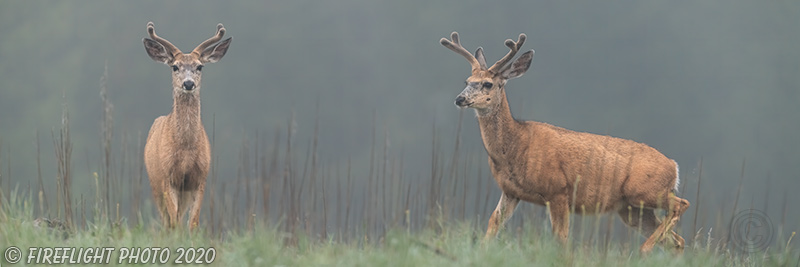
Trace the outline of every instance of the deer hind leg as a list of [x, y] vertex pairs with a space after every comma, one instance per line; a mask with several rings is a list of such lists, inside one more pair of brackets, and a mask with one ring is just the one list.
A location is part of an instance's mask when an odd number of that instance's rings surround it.
[[492, 214], [490, 218], [486, 234], [483, 241], [488, 241], [496, 236], [500, 228], [502, 228], [507, 220], [511, 217], [516, 207], [520, 200], [519, 198], [515, 198], [503, 193], [494, 212]]
[[668, 233], [675, 243], [675, 250], [681, 253], [685, 244], [685, 240], [672, 230], [672, 229], [677, 223], [681, 216], [690, 205], [688, 201], [680, 198], [671, 193], [670, 192], [668, 203], [668, 211], [664, 221], [659, 226], [643, 244], [640, 248], [641, 253], [646, 253], [651, 250], [655, 243], [660, 242]]
[[552, 201], [548, 203], [549, 212], [552, 229], [554, 234], [562, 244], [567, 244], [569, 231], [570, 218], [570, 209], [568, 200], [568, 196], [557, 196]]

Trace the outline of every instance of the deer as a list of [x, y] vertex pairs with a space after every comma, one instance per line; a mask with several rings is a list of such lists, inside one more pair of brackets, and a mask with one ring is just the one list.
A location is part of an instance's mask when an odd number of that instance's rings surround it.
[[[547, 207], [553, 235], [563, 245], [568, 244], [570, 213], [596, 214], [616, 212], [627, 226], [640, 229], [640, 233], [647, 238], [639, 249], [642, 254], [650, 252], [655, 244], [671, 238], [676, 252], [681, 253], [686, 241], [672, 229], [689, 206], [690, 202], [676, 196], [679, 182], [678, 164], [647, 144], [614, 137], [570, 130], [542, 122], [518, 120], [512, 116], [505, 90], [506, 81], [522, 76], [530, 67], [535, 50], [525, 52], [509, 65], [528, 37], [521, 33], [516, 41], [505, 39], [505, 45], [511, 50], [489, 68], [481, 46], [473, 55], [460, 44], [458, 32], [452, 32], [450, 39], [442, 38], [440, 44], [466, 58], [471, 67], [471, 75], [465, 80], [466, 86], [455, 100], [456, 107], [474, 109], [492, 175], [502, 192], [496, 208], [490, 216], [484, 242], [493, 239], [511, 216], [521, 200]], [[656, 215], [656, 210], [667, 210], [663, 222]]]
[[189, 208], [189, 229], [194, 229], [198, 224], [205, 189], [206, 179], [210, 168], [211, 154], [209, 141], [201, 119], [200, 92], [202, 70], [205, 64], [217, 62], [225, 55], [230, 45], [232, 37], [220, 42], [226, 30], [221, 23], [217, 25], [216, 34], [200, 44], [189, 53], [184, 53], [171, 43], [155, 33], [153, 22], [148, 22], [147, 29], [150, 38], [143, 38], [145, 49], [149, 57], [155, 61], [170, 66], [172, 71], [172, 94], [173, 100], [172, 111], [167, 115], [156, 118], [149, 131], [144, 150], [145, 167], [148, 175], [155, 204], [161, 216], [163, 225], [172, 228], [177, 227]]

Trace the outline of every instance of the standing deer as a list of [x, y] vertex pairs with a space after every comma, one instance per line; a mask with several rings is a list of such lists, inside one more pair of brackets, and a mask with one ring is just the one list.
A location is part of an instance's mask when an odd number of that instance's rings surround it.
[[[482, 48], [478, 48], [474, 56], [460, 44], [458, 33], [453, 31], [450, 40], [443, 38], [439, 41], [442, 45], [466, 58], [471, 66], [471, 75], [466, 80], [466, 86], [454, 102], [458, 107], [475, 109], [484, 145], [488, 155], [491, 172], [502, 192], [500, 199], [489, 220], [485, 241], [491, 239], [511, 216], [520, 200], [548, 206], [553, 233], [562, 244], [567, 244], [570, 212], [597, 213], [618, 212], [624, 223], [631, 227], [641, 229], [641, 233], [648, 238], [639, 249], [644, 253], [649, 252], [657, 242], [664, 240], [666, 234], [670, 234], [677, 251], [682, 251], [685, 240], [671, 229], [689, 206], [688, 201], [675, 196], [679, 181], [677, 163], [648, 145], [628, 140], [613, 137], [573, 131], [541, 122], [516, 120], [512, 117], [504, 88], [507, 80], [522, 76], [529, 68], [534, 54], [533, 50], [527, 51], [511, 64], [507, 65], [525, 42], [527, 36], [520, 33], [518, 41], [506, 40], [505, 45], [511, 50], [503, 57], [488, 69]], [[655, 209], [667, 209], [667, 216], [662, 223], [656, 216]]]
[[153, 22], [148, 22], [147, 28], [150, 38], [142, 38], [147, 53], [154, 61], [168, 65], [172, 70], [172, 83], [173, 107], [170, 115], [158, 117], [151, 127], [146, 141], [144, 158], [154, 199], [164, 225], [173, 228], [179, 224], [187, 210], [191, 207], [188, 224], [191, 230], [199, 224], [199, 214], [202, 203], [206, 180], [210, 165], [210, 148], [208, 138], [201, 121], [200, 102], [201, 70], [205, 64], [219, 61], [226, 53], [233, 38], [219, 42], [225, 33], [225, 29], [222, 24], [218, 24], [216, 34], [199, 45], [190, 53], [185, 54], [167, 40], [156, 35]]

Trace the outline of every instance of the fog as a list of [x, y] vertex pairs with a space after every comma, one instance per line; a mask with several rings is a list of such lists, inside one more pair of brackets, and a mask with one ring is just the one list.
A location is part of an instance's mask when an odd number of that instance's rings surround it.
[[[214, 134], [214, 162], [220, 181], [236, 179], [244, 141], [271, 140], [277, 132], [285, 139], [288, 125], [294, 125], [294, 138], [301, 160], [319, 122], [319, 160], [328, 166], [343, 166], [351, 158], [357, 183], [366, 182], [374, 130], [381, 148], [388, 143], [393, 156], [403, 160], [402, 174], [424, 180], [431, 174], [431, 146], [434, 128], [444, 152], [452, 152], [460, 111], [452, 104], [470, 70], [466, 60], [438, 44], [440, 39], [457, 30], [467, 50], [483, 47], [490, 63], [508, 52], [502, 41], [526, 32], [528, 39], [523, 49], [536, 49], [532, 66], [523, 77], [508, 82], [506, 88], [512, 112], [517, 119], [541, 121], [574, 130], [615, 136], [649, 144], [680, 164], [684, 197], [695, 204], [699, 163], [703, 159], [702, 205], [718, 206], [729, 217], [743, 176], [739, 205], [765, 209], [773, 221], [799, 222], [800, 216], [795, 210], [783, 215], [781, 203], [800, 203], [800, 195], [792, 192], [800, 187], [800, 143], [794, 140], [800, 130], [800, 30], [800, 2], [780, 0], [634, 1], [304, 1], [114, 1], [86, 2], [37, 0], [0, 2], [0, 187], [5, 191], [35, 187], [37, 172], [37, 132], [39, 140], [42, 176], [46, 183], [56, 183], [56, 166], [51, 132], [59, 130], [63, 108], [68, 111], [73, 144], [74, 186], [81, 192], [95, 183], [91, 173], [101, 170], [101, 79], [107, 70], [104, 82], [113, 107], [114, 151], [129, 149], [131, 155], [139, 158], [147, 132], [154, 119], [171, 111], [170, 67], [152, 61], [143, 50], [146, 22], [153, 21], [159, 34], [186, 52], [213, 34], [217, 23], [223, 23], [234, 42], [222, 61], [206, 66], [202, 82], [202, 116], [207, 131]], [[460, 153], [484, 166], [471, 179], [483, 179], [481, 185], [497, 194], [499, 190], [489, 175], [478, 127], [471, 110], [464, 110]], [[267, 148], [284, 145], [266, 143]]]

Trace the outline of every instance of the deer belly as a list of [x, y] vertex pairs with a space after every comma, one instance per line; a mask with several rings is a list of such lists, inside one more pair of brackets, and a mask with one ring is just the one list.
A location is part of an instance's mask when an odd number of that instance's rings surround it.
[[576, 188], [572, 185], [574, 189], [569, 190], [571, 194], [570, 199], [571, 207], [574, 208], [575, 213], [584, 213], [589, 214], [604, 213], [619, 210], [624, 204], [618, 189], [618, 185], [613, 184], [607, 185], [600, 183], [593, 183], [588, 181], [582, 185], [580, 182]]

